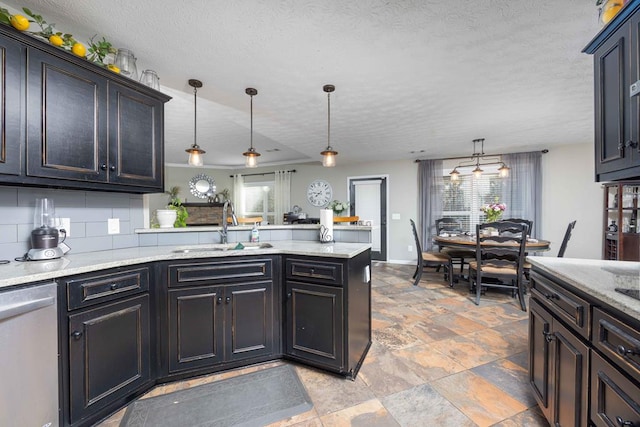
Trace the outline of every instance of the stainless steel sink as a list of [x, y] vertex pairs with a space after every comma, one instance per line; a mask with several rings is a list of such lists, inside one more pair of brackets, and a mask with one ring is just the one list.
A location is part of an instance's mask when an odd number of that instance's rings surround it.
[[237, 247], [240, 245], [237, 243], [224, 244], [210, 245], [202, 245], [183, 247], [176, 249], [171, 252], [175, 253], [193, 253], [210, 252], [231, 251], [247, 249], [265, 249], [274, 247], [269, 243], [244, 243], [240, 242], [243, 247]]

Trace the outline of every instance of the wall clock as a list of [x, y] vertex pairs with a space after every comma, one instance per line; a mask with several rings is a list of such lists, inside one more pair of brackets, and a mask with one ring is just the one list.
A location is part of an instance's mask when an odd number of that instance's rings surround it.
[[327, 205], [332, 199], [332, 187], [328, 182], [324, 180], [318, 179], [310, 183], [307, 189], [307, 199], [313, 206], [320, 207]]

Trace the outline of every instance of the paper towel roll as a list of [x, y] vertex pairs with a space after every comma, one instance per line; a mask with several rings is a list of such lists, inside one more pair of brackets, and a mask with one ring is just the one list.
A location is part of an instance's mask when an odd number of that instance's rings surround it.
[[320, 228], [319, 237], [321, 243], [328, 243], [334, 241], [333, 236], [333, 210], [329, 209], [320, 209]]

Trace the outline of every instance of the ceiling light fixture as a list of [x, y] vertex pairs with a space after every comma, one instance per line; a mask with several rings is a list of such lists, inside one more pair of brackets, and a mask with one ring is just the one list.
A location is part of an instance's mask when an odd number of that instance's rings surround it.
[[[464, 160], [449, 173], [452, 181], [458, 181], [460, 174], [457, 168], [475, 166], [475, 168], [472, 172], [475, 178], [477, 179], [481, 177], [484, 170], [479, 166], [484, 165], [500, 165], [498, 171], [500, 177], [504, 178], [509, 176], [510, 168], [503, 162], [501, 160], [499, 156], [485, 156], [484, 151], [484, 138], [482, 138], [473, 140], [474, 147], [474, 151], [472, 155], [468, 160]], [[479, 142], [481, 145], [481, 149], [479, 153], [476, 149], [476, 147]]]
[[185, 150], [189, 155], [188, 164], [192, 166], [203, 166], [203, 159], [202, 154], [207, 153], [199, 147], [197, 143], [196, 133], [197, 129], [197, 89], [203, 86], [202, 82], [198, 80], [194, 79], [189, 79], [188, 82], [189, 85], [194, 88], [194, 142], [189, 148]]
[[246, 157], [245, 163], [246, 168], [253, 168], [257, 166], [257, 159], [260, 155], [253, 147], [253, 96], [257, 95], [258, 91], [253, 88], [246, 88], [245, 93], [249, 95], [251, 100], [250, 107], [251, 126], [250, 135], [250, 148], [242, 155]]
[[327, 146], [325, 150], [320, 153], [323, 157], [322, 163], [324, 167], [334, 167], [336, 164], [335, 156], [339, 153], [333, 149], [330, 144], [330, 93], [335, 91], [335, 85], [323, 85], [323, 90], [327, 93], [328, 109]]

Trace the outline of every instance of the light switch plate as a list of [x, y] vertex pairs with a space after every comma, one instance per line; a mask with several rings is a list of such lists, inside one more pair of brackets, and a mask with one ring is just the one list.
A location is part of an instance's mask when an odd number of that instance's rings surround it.
[[109, 218], [108, 221], [108, 234], [118, 234], [120, 233], [120, 229], [119, 218]]

